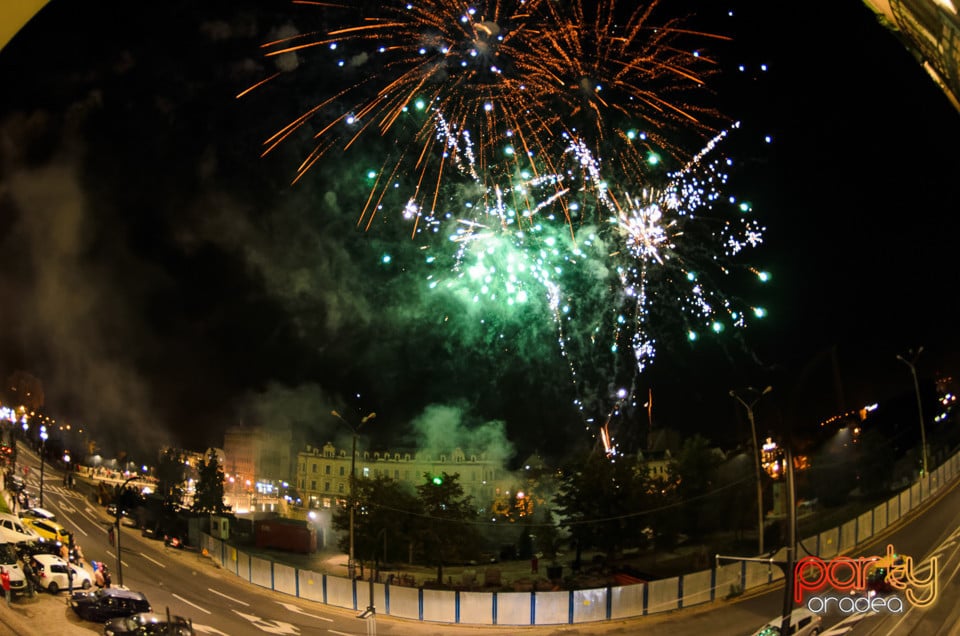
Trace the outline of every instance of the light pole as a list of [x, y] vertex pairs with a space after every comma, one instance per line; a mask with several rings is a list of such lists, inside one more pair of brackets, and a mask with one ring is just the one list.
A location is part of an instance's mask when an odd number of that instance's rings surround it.
[[747, 391], [758, 394], [753, 401], [748, 403], [733, 390], [729, 391], [729, 395], [739, 402], [746, 410], [752, 433], [753, 452], [755, 463], [755, 474], [757, 498], [758, 520], [758, 554], [764, 554], [764, 524], [762, 486], [760, 463], [760, 450], [757, 435], [753, 408], [763, 396], [773, 390], [770, 385], [760, 391], [748, 386]]
[[772, 478], [777, 479], [782, 476], [785, 480], [785, 486], [787, 502], [786, 506], [787, 530], [785, 561], [776, 563], [783, 569], [785, 580], [784, 595], [782, 609], [781, 634], [789, 634], [793, 607], [793, 591], [795, 572], [796, 522], [796, 491], [794, 473], [794, 465], [791, 445], [788, 440], [781, 448], [769, 438], [763, 448], [763, 467]]
[[44, 486], [45, 447], [45, 443], [48, 437], [46, 426], [41, 425], [40, 430], [41, 445], [40, 456], [40, 475], [39, 498], [39, 506], [42, 508], [44, 504], [43, 500]]
[[334, 410], [330, 413], [341, 420], [351, 429], [352, 435], [352, 445], [351, 464], [349, 482], [349, 545], [348, 568], [348, 576], [352, 581], [355, 577], [355, 503], [354, 498], [355, 476], [355, 464], [357, 440], [359, 430], [362, 425], [376, 417], [376, 413], [372, 412], [362, 417], [357, 425], [351, 425], [338, 411]]
[[902, 356], [897, 354], [896, 358], [908, 366], [911, 372], [916, 396], [921, 434], [922, 456], [922, 475], [928, 474], [927, 449], [925, 430], [925, 426], [923, 414], [921, 397], [919, 387], [915, 365], [918, 358], [923, 349], [922, 345], [913, 353], [911, 362], [907, 360]]
[[122, 514], [122, 510], [123, 494], [128, 484], [133, 481], [139, 478], [139, 475], [135, 474], [124, 481], [120, 487], [118, 493], [115, 510], [115, 534], [118, 586], [123, 587], [122, 561], [121, 554], [121, 543], [120, 522]]

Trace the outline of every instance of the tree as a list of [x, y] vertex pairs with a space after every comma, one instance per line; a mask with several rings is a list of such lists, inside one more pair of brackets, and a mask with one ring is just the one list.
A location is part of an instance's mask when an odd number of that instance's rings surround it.
[[205, 461], [200, 461], [199, 472], [193, 504], [191, 509], [195, 512], [223, 514], [231, 509], [224, 505], [224, 474], [215, 452], [211, 449], [207, 453]]
[[652, 508], [652, 502], [659, 499], [659, 492], [651, 490], [649, 475], [642, 462], [613, 461], [599, 453], [592, 453], [579, 468], [564, 471], [559, 490], [553, 499], [561, 526], [568, 532], [577, 550], [575, 569], [579, 567], [580, 552], [593, 546], [606, 552], [608, 559], [624, 548], [642, 541], [643, 531], [651, 522], [643, 512]]
[[[417, 515], [420, 507], [417, 499], [406, 485], [382, 475], [374, 478], [358, 478], [354, 484], [356, 505], [354, 524], [355, 551], [360, 558], [368, 558], [378, 567], [380, 562], [390, 561], [390, 555], [398, 556], [402, 547], [405, 551], [417, 535]], [[332, 521], [334, 528], [340, 532], [338, 548], [346, 552], [349, 548], [349, 502], [345, 500], [334, 512]]]
[[424, 474], [424, 483], [416, 487], [421, 508], [424, 516], [421, 531], [424, 548], [428, 561], [435, 561], [437, 565], [437, 584], [443, 584], [443, 564], [451, 562], [455, 559], [472, 559], [478, 554], [479, 534], [477, 526], [472, 522], [476, 520], [476, 512], [473, 507], [472, 497], [464, 495], [463, 488], [459, 482], [459, 473], [449, 474], [445, 472], [438, 475]]
[[156, 493], [161, 496], [164, 510], [175, 511], [182, 505], [186, 475], [185, 458], [184, 454], [171, 448], [167, 448], [161, 452], [157, 467], [158, 488]]
[[716, 487], [719, 467], [723, 460], [723, 456], [715, 451], [708, 439], [698, 434], [685, 440], [675, 459], [670, 465], [670, 471], [677, 486], [677, 494], [681, 505], [676, 509], [679, 513], [679, 531], [692, 536], [701, 537], [718, 525], [722, 518], [717, 510], [710, 509], [711, 497], [706, 496]]

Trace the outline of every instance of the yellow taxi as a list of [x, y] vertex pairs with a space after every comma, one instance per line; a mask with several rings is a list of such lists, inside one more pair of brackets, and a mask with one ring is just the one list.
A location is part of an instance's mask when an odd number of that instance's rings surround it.
[[41, 518], [35, 517], [23, 517], [22, 521], [24, 525], [32, 529], [43, 538], [52, 541], [58, 541], [65, 544], [69, 542], [69, 533], [63, 526], [56, 522]]

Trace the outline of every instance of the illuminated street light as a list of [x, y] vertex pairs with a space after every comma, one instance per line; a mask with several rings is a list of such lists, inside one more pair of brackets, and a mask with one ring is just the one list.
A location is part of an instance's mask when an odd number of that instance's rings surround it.
[[774, 479], [785, 478], [785, 487], [787, 500], [786, 511], [787, 524], [786, 557], [785, 563], [779, 564], [783, 569], [785, 581], [782, 615], [781, 634], [791, 634], [790, 624], [793, 607], [793, 598], [792, 594], [795, 572], [796, 520], [796, 492], [794, 476], [794, 461], [791, 448], [789, 443], [780, 446], [769, 437], [763, 447], [763, 465], [766, 472]]
[[123, 587], [122, 561], [121, 558], [121, 534], [120, 532], [122, 511], [121, 511], [124, 493], [127, 485], [132, 481], [138, 479], [141, 475], [135, 474], [125, 480], [120, 487], [118, 496], [115, 502], [116, 506], [115, 511], [115, 535], [118, 582], [119, 587]]
[[359, 430], [362, 425], [376, 417], [376, 413], [372, 412], [361, 418], [357, 425], [351, 425], [338, 411], [334, 410], [330, 413], [339, 419], [343, 422], [351, 429], [352, 435], [352, 444], [351, 465], [349, 483], [349, 545], [348, 568], [348, 576], [352, 581], [355, 577], [355, 503], [354, 499], [355, 477], [355, 464], [357, 440]]
[[762, 397], [772, 390], [771, 385], [760, 391], [748, 386], [747, 391], [758, 394], [753, 401], [748, 403], [732, 390], [728, 394], [735, 399], [746, 409], [748, 418], [751, 425], [757, 497], [758, 521], [758, 554], [764, 554], [764, 526], [763, 503], [763, 492], [760, 467], [760, 454], [753, 408]]
[[916, 396], [921, 434], [922, 456], [922, 475], [927, 475], [928, 471], [927, 452], [927, 448], [925, 432], [925, 426], [923, 414], [921, 397], [919, 387], [915, 365], [918, 358], [923, 349], [922, 345], [912, 356], [912, 360], [910, 362], [900, 355], [895, 356], [899, 360], [908, 366], [911, 372]]
[[39, 498], [39, 505], [42, 509], [44, 505], [43, 497], [44, 491], [44, 477], [45, 455], [45, 443], [48, 437], [46, 426], [41, 425], [40, 430], [41, 445], [40, 460], [40, 475]]

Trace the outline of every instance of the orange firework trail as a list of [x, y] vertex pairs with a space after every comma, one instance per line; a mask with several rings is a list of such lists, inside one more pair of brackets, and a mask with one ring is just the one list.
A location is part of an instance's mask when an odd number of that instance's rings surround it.
[[558, 172], [556, 162], [571, 138], [579, 138], [598, 155], [616, 156], [623, 174], [637, 175], [648, 152], [664, 152], [682, 159], [687, 154], [669, 139], [671, 129], [712, 133], [719, 118], [714, 112], [683, 101], [686, 93], [701, 89], [713, 63], [697, 49], [683, 46], [688, 36], [698, 39], [720, 37], [684, 30], [677, 18], [655, 21], [657, 0], [624, 8], [612, 0], [604, 0], [586, 9], [582, 0], [490, 0], [473, 4], [458, 0], [422, 0], [418, 2], [390, 2], [373, 16], [319, 34], [302, 34], [263, 45], [267, 56], [301, 55], [310, 50], [326, 50], [343, 83], [265, 141], [265, 155], [306, 126], [316, 143], [299, 167], [294, 181], [301, 179], [318, 160], [331, 153], [345, 151], [371, 135], [385, 139], [387, 151], [359, 223], [368, 227], [388, 191], [400, 182], [414, 190], [416, 203], [433, 210], [443, 181], [457, 174], [457, 148], [444, 145], [444, 135], [438, 134], [440, 115], [457, 134], [469, 134], [476, 153], [474, 164], [485, 179], [524, 170], [537, 174]]

